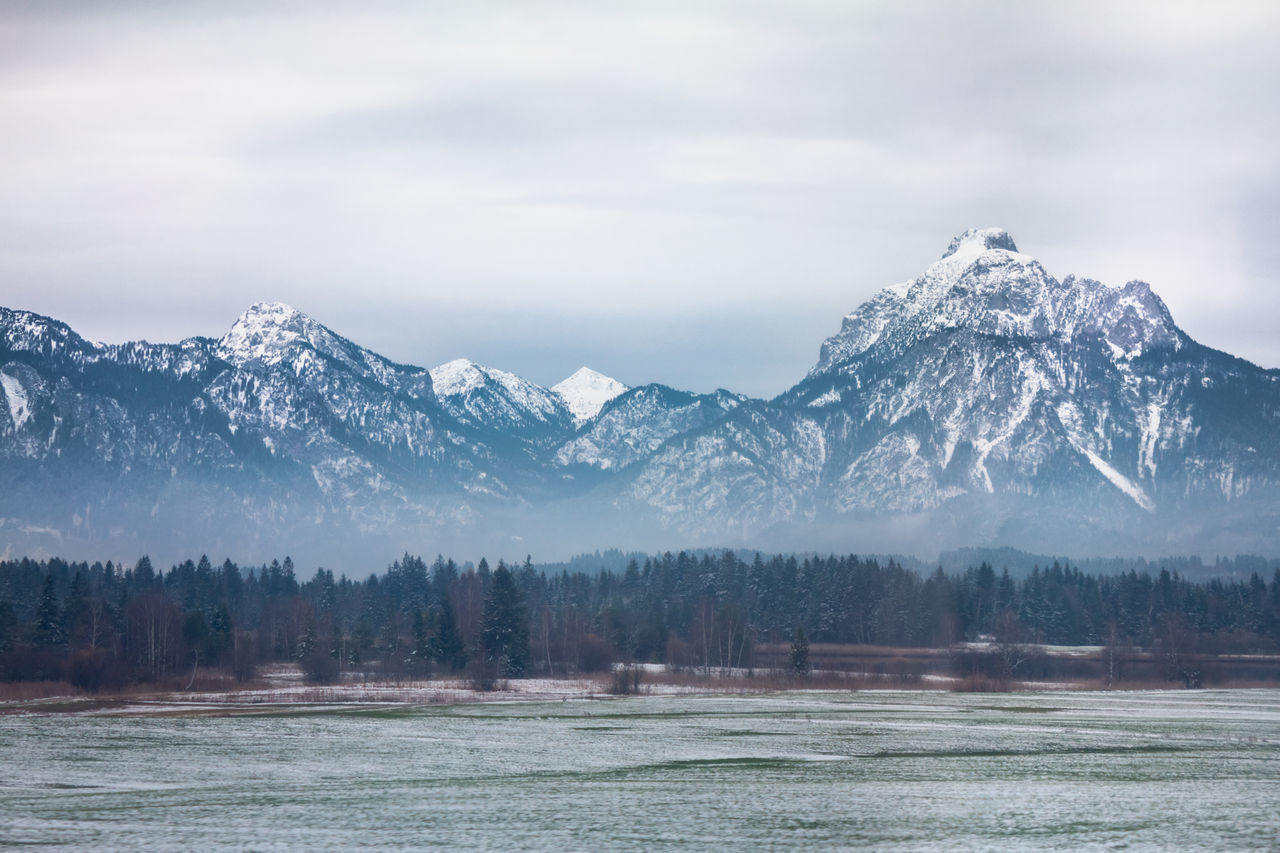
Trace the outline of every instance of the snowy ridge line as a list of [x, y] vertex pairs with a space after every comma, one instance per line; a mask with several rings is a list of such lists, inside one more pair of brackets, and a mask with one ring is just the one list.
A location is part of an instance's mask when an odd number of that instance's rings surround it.
[[962, 233], [920, 277], [883, 289], [845, 318], [807, 378], [769, 402], [723, 392], [696, 394], [651, 384], [633, 388], [585, 367], [550, 388], [461, 358], [427, 369], [394, 363], [345, 339], [288, 304], [265, 302], [249, 307], [220, 339], [193, 338], [174, 344], [91, 345], [57, 320], [0, 309], [0, 391], [9, 420], [0, 432], [0, 517], [19, 520], [4, 530], [15, 547], [52, 549], [68, 543], [222, 539], [232, 529], [257, 542], [285, 537], [325, 554], [373, 538], [463, 542], [500, 528], [503, 547], [589, 549], [603, 541], [665, 541], [789, 549], [858, 547], [898, 553], [993, 544], [1064, 553], [1094, 541], [1094, 553], [1152, 553], [1180, 549], [1273, 553], [1280, 548], [1280, 376], [1198, 345], [1175, 325], [1161, 300], [1139, 281], [1115, 289], [1084, 278], [1056, 279], [998, 228]]

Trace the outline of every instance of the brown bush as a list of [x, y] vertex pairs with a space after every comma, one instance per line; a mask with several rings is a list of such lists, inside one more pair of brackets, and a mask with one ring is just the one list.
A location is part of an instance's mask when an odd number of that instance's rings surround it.
[[579, 649], [578, 668], [579, 672], [604, 672], [610, 670], [616, 655], [611, 645], [601, 638], [594, 634], [587, 634], [582, 638]]
[[966, 676], [952, 683], [950, 688], [952, 692], [971, 693], [987, 693], [1010, 692], [1011, 684], [1008, 680], [994, 677], [985, 674], [977, 673]]
[[613, 695], [631, 695], [639, 693], [643, 670], [640, 666], [632, 664], [618, 667], [613, 670], [608, 692]]
[[125, 675], [102, 649], [81, 649], [72, 654], [66, 665], [67, 680], [74, 686], [93, 692], [120, 687], [125, 681]]

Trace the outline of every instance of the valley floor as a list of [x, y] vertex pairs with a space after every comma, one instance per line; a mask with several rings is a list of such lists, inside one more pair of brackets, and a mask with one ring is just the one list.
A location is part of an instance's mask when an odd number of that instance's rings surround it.
[[[215, 693], [173, 699], [167, 713], [147, 713], [151, 703], [73, 714], [29, 713], [0, 715], [0, 836], [5, 844], [72, 850], [378, 849], [596, 850], [600, 849], [1151, 850], [1273, 850], [1280, 833], [1274, 794], [1280, 784], [1280, 690], [1041, 691], [979, 695], [936, 690], [790, 691], [745, 695], [648, 695], [617, 702], [533, 700], [537, 691], [565, 699], [590, 694], [590, 685], [533, 680], [495, 695], [514, 701], [414, 705], [412, 691], [375, 704], [268, 705], [282, 693], [259, 694], [263, 703], [231, 706]], [[333, 697], [373, 699], [366, 685], [346, 685]]]
[[[602, 673], [498, 680], [485, 690], [466, 677], [410, 678], [380, 678], [347, 672], [336, 684], [307, 684], [298, 665], [277, 664], [261, 667], [255, 680], [242, 684], [220, 672], [200, 673], [184, 688], [138, 685], [118, 691], [84, 692], [62, 682], [0, 684], [0, 715], [59, 714], [104, 716], [145, 714], [215, 716], [364, 707], [406, 708], [477, 703], [607, 700], [635, 696], [752, 696], [842, 692], [886, 692], [1019, 693], [1026, 692], [1172, 690], [1178, 686], [1165, 681], [1123, 681], [1108, 685], [1103, 679], [993, 679], [981, 676], [962, 677], [937, 673], [866, 671], [816, 670], [803, 677], [773, 669], [709, 668], [674, 669], [658, 664], [618, 665], [612, 673]], [[1276, 686], [1275, 682], [1243, 679], [1214, 686], [1240, 688]], [[1071, 654], [1089, 654], [1087, 650], [1070, 650]]]

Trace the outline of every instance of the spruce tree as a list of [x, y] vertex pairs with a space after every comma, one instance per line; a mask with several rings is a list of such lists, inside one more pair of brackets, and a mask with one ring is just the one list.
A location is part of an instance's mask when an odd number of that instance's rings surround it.
[[413, 647], [407, 662], [410, 673], [417, 676], [426, 676], [430, 674], [430, 663], [432, 656], [426, 624], [421, 610], [415, 609], [413, 615], [412, 629]]
[[0, 599], [0, 655], [10, 650], [14, 644], [18, 626], [18, 621], [15, 613], [8, 599]]
[[437, 662], [455, 672], [462, 670], [466, 666], [467, 658], [464, 642], [458, 630], [455, 611], [446, 597], [440, 604], [436, 630], [432, 642], [433, 659]]
[[52, 572], [46, 578], [36, 613], [36, 625], [33, 639], [37, 645], [46, 647], [60, 645], [66, 640], [62, 623], [62, 616], [57, 597]]
[[82, 629], [90, 618], [90, 606], [88, 584], [82, 572], [77, 570], [73, 576], [62, 616], [63, 622], [63, 635], [69, 643], [75, 645], [82, 644], [84, 631]]
[[520, 677], [524, 675], [529, 663], [530, 651], [530, 634], [528, 617], [522, 596], [509, 569], [501, 561], [492, 576], [492, 586], [485, 602], [483, 614], [482, 647], [487, 661], [498, 664], [503, 675], [510, 677]]
[[809, 644], [803, 626], [797, 626], [791, 647], [790, 656], [791, 668], [794, 674], [804, 676], [810, 673]]

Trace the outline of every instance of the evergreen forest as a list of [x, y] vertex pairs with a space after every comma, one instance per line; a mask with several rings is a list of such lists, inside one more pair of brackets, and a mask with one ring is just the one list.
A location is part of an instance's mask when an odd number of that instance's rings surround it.
[[1192, 581], [1175, 572], [1092, 574], [1056, 562], [1017, 579], [985, 562], [957, 573], [919, 573], [893, 562], [854, 556], [741, 556], [728, 551], [717, 554], [668, 553], [630, 560], [623, 571], [542, 571], [530, 561], [466, 564], [406, 555], [379, 573], [357, 580], [320, 568], [303, 581], [290, 558], [250, 567], [200, 558], [157, 570], [146, 556], [133, 565], [24, 559], [0, 561], [0, 680], [65, 681], [93, 691], [136, 683], [189, 684], [199, 669], [220, 669], [247, 682], [264, 663], [297, 662], [310, 682], [331, 682], [345, 677], [424, 678], [464, 674], [484, 684], [506, 677], [606, 671], [620, 662], [649, 662], [692, 671], [804, 667], [826, 646], [940, 649], [967, 643], [1003, 650], [1007, 674], [1014, 674], [1029, 649], [1051, 645], [1159, 650], [1172, 664], [1164, 676], [1191, 679], [1177, 664], [1179, 654], [1271, 655], [1280, 650], [1280, 574]]

